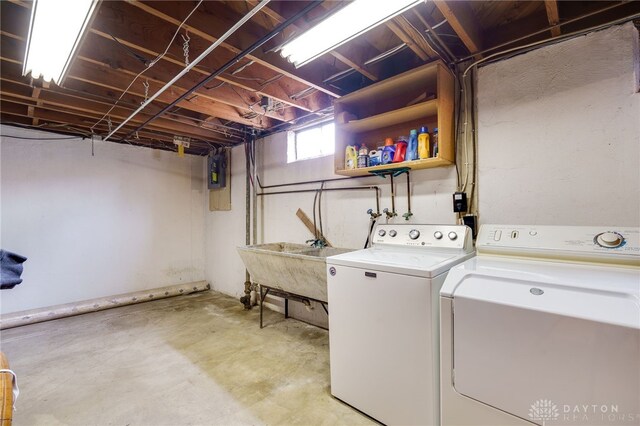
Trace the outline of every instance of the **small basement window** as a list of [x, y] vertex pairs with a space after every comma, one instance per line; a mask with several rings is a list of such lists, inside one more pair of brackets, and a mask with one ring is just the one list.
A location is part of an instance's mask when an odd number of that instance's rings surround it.
[[302, 160], [322, 157], [334, 154], [335, 146], [334, 121], [296, 131], [292, 131], [288, 132], [287, 152], [287, 162], [289, 163]]

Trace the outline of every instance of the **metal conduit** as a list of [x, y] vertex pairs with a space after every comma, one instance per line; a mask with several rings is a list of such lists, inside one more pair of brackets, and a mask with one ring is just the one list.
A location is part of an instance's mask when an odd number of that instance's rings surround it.
[[[210, 74], [194, 86], [189, 89], [183, 94], [167, 105], [120, 140], [123, 141], [140, 130], [186, 98], [192, 93], [205, 85], [209, 82], [223, 73], [228, 69], [239, 62], [245, 57], [266, 43], [277, 35], [285, 28], [308, 12], [321, 4], [323, 0], [317, 0], [310, 3], [302, 10], [276, 27], [276, 28], [243, 51], [215, 71]], [[262, 8], [270, 0], [262, 0], [250, 13], [257, 9]], [[173, 84], [174, 80], [169, 83]]]

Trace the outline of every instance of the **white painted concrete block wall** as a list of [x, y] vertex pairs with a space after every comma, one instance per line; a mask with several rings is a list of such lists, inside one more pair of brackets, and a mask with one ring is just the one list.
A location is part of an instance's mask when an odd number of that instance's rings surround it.
[[[605, 224], [640, 225], [640, 95], [633, 91], [637, 56], [637, 32], [630, 23], [535, 51], [481, 68], [478, 77], [480, 223], [580, 224], [601, 225]], [[215, 289], [234, 296], [242, 296], [245, 269], [231, 246], [244, 244], [244, 150], [236, 147], [232, 167], [233, 211], [207, 213], [207, 277]], [[323, 199], [323, 219], [327, 237], [336, 246], [359, 248], [364, 243], [368, 218], [364, 212], [373, 205], [371, 194], [364, 192], [326, 193]], [[333, 158], [329, 157], [286, 164], [286, 133], [279, 133], [259, 142], [259, 171], [264, 185], [333, 177]], [[294, 214], [298, 207], [312, 215], [313, 193], [264, 197], [260, 202], [260, 242], [303, 242], [311, 236]], [[456, 186], [455, 169], [450, 167], [412, 173], [414, 222], [453, 223], [456, 219], [451, 210], [451, 195]], [[390, 207], [388, 183], [379, 178], [346, 182], [350, 185], [378, 184], [384, 189], [381, 208]], [[404, 178], [399, 178], [397, 188], [397, 207], [401, 215], [406, 209]], [[330, 182], [329, 187], [340, 186]]]
[[481, 223], [499, 223], [561, 225], [601, 225], [640, 226], [640, 96], [637, 92], [638, 33], [631, 23], [540, 49], [481, 68], [478, 74], [479, 166], [479, 200]]
[[[0, 292], [1, 313], [8, 313], [204, 279], [204, 215], [203, 158], [191, 156], [179, 159], [175, 153], [132, 147], [108, 142], [95, 144], [96, 155], [92, 158], [90, 142], [78, 139], [59, 141], [18, 140], [2, 137], [0, 143], [1, 247], [28, 256], [23, 276], [24, 282], [13, 289]], [[2, 126], [1, 133], [34, 137], [61, 137], [50, 133], [23, 130]]]

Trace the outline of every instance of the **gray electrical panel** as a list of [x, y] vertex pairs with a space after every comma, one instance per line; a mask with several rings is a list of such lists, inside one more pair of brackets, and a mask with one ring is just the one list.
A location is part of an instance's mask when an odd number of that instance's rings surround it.
[[208, 179], [208, 189], [214, 189], [222, 188], [226, 187], [226, 179], [227, 157], [225, 150], [216, 152], [212, 151], [208, 157]]

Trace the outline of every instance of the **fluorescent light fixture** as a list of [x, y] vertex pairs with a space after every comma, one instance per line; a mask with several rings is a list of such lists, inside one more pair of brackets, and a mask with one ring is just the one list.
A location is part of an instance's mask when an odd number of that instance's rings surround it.
[[60, 85], [68, 69], [74, 54], [89, 23], [97, 2], [93, 0], [34, 0], [32, 4], [31, 17], [23, 70], [23, 75], [27, 75], [31, 71], [33, 79], [41, 77], [46, 81], [53, 80], [56, 84]]
[[403, 12], [424, 0], [355, 0], [342, 8], [321, 22], [290, 42], [283, 45], [280, 53], [297, 67], [304, 65], [331, 50]]

